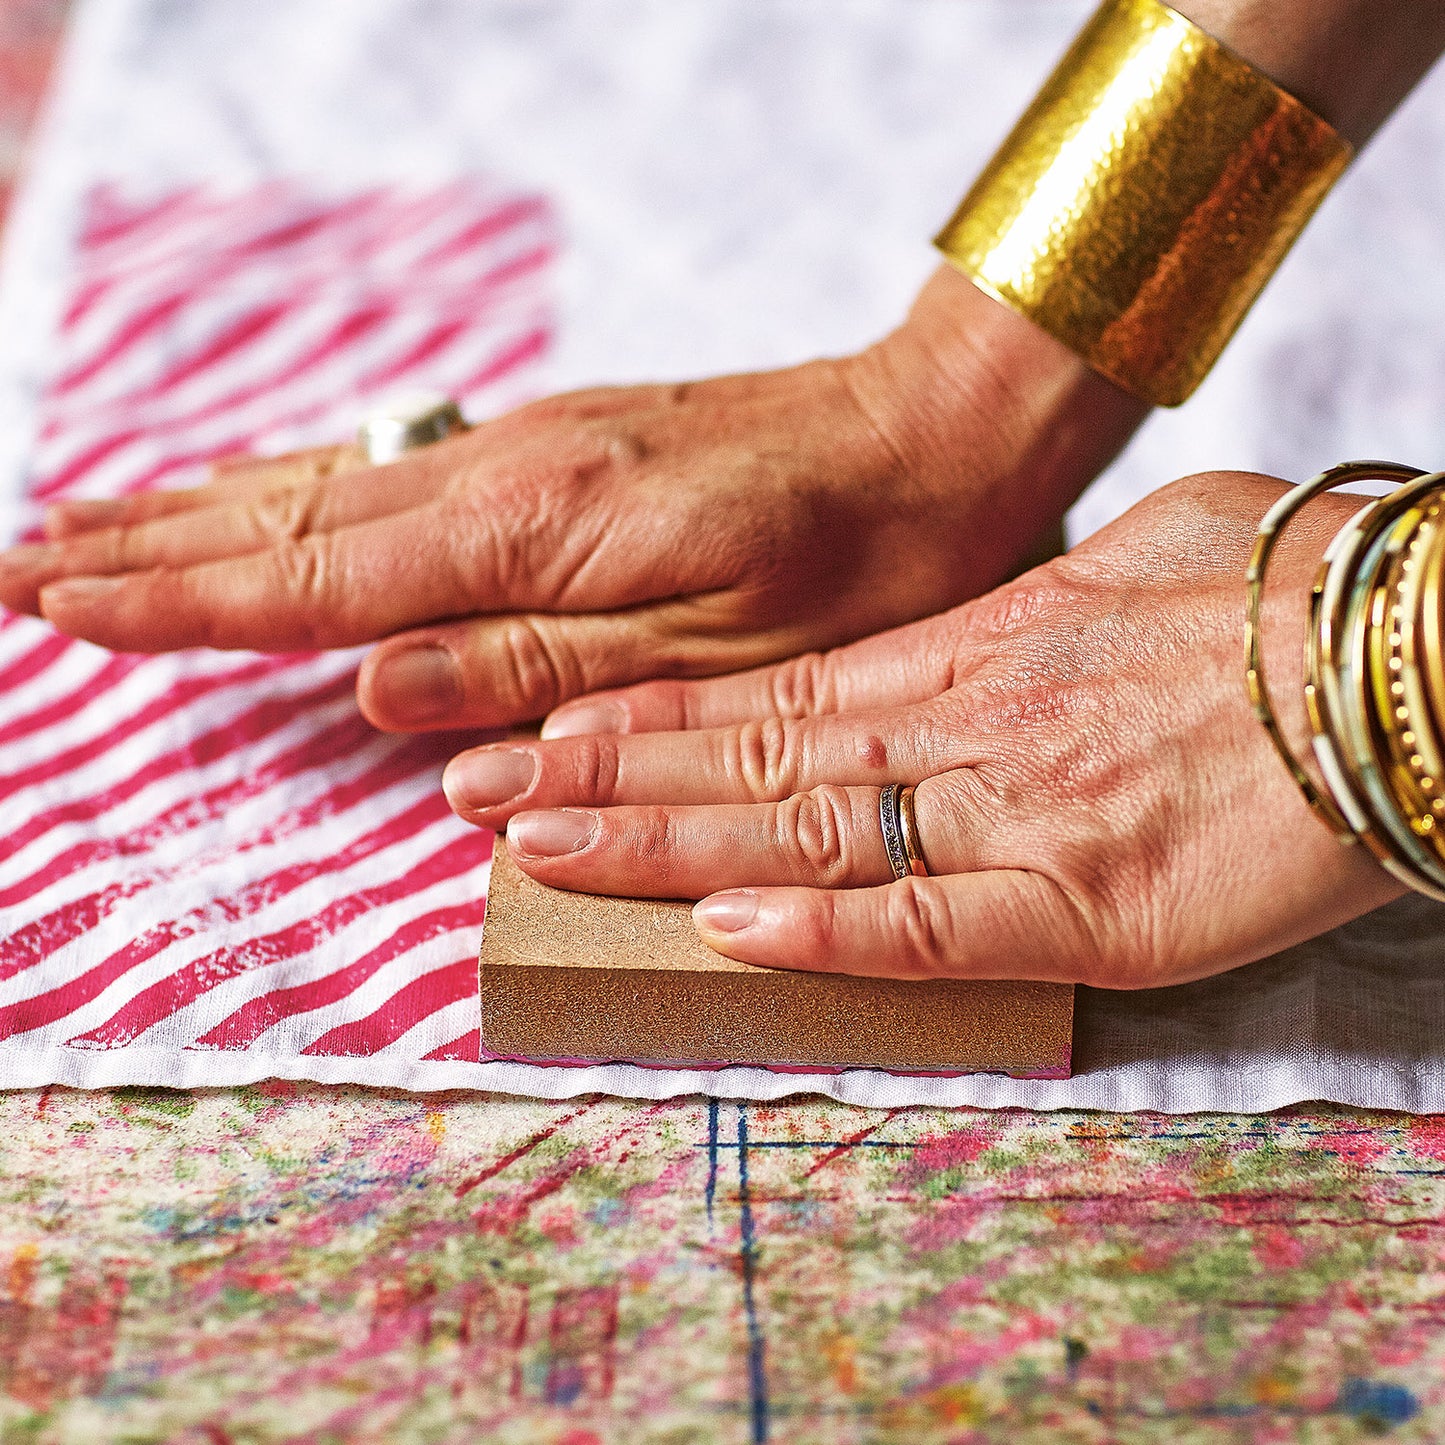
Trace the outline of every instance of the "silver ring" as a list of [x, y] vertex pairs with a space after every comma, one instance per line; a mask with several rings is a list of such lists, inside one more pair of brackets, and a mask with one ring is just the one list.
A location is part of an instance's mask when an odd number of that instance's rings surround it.
[[913, 804], [914, 790], [911, 786], [896, 783], [883, 788], [880, 798], [880, 822], [885, 848], [895, 881], [911, 876], [929, 877], [919, 838]]
[[358, 442], [369, 464], [382, 465], [396, 460], [407, 452], [426, 446], [469, 429], [454, 399], [441, 394], [427, 393], [402, 398], [369, 414], [358, 429]]

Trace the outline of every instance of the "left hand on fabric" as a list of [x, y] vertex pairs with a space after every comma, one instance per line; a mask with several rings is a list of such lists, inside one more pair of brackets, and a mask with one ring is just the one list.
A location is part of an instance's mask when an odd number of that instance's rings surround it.
[[[460, 754], [445, 775], [453, 808], [475, 824], [506, 828], [510, 852], [530, 875], [556, 887], [631, 896], [704, 898], [693, 916], [714, 949], [751, 964], [884, 976], [1034, 977], [1129, 989], [1181, 982], [1240, 965], [1317, 934], [1396, 896], [1401, 890], [1360, 848], [1343, 848], [1310, 812], [1249, 708], [1243, 680], [1244, 567], [1257, 523], [1282, 484], [1243, 474], [1209, 474], [1166, 487], [1076, 550], [968, 605], [853, 645], [732, 676], [693, 682], [661, 681], [582, 698], [553, 713], [537, 743], [513, 741]], [[1278, 559], [1268, 612], [1277, 677], [1296, 676], [1305, 597], [1322, 547], [1359, 501], [1332, 496], [1316, 506]], [[914, 783], [918, 830], [932, 877], [892, 881], [879, 822], [880, 790], [890, 782]]]
[[535, 402], [381, 466], [358, 466], [344, 448], [229, 464], [200, 488], [57, 503], [46, 514], [48, 541], [0, 552], [0, 606], [44, 616], [65, 633], [120, 650], [154, 652], [197, 646], [287, 651], [374, 644], [358, 672], [358, 703], [374, 725], [394, 731], [486, 727], [540, 717], [571, 697], [652, 677], [721, 674], [868, 635], [972, 598], [1020, 568], [1077, 495], [1136, 428], [1148, 408], [1102, 378], [1068, 348], [943, 265], [930, 277], [901, 325], [857, 354], [767, 372], [687, 383], [588, 389]]

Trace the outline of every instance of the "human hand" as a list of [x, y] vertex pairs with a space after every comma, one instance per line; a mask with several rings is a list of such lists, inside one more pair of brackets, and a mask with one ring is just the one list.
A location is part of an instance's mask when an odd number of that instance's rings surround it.
[[157, 651], [196, 645], [285, 650], [379, 642], [360, 670], [359, 701], [373, 723], [394, 730], [491, 725], [539, 716], [573, 695], [645, 677], [724, 672], [873, 632], [954, 604], [1004, 578], [1137, 425], [1144, 408], [1100, 379], [1061, 346], [945, 268], [928, 284], [907, 323], [879, 344], [849, 359], [687, 385], [601, 389], [542, 401], [381, 468], [360, 468], [344, 448], [227, 468], [207, 487], [111, 502], [61, 504], [47, 517], [50, 542], [0, 555], [0, 603], [46, 616], [64, 631], [120, 650]]
[[[454, 809], [471, 822], [507, 829], [509, 850], [527, 872], [553, 886], [621, 895], [704, 898], [694, 916], [709, 945], [745, 963], [912, 978], [954, 976], [1056, 979], [1124, 989], [1181, 982], [1255, 960], [1383, 903], [1402, 890], [1359, 848], [1344, 848], [1310, 812], [1250, 709], [1243, 680], [1244, 569], [1258, 521], [1281, 488], [1267, 478], [1223, 473], [1176, 482], [1070, 553], [957, 610], [836, 651], [700, 683], [660, 681], [580, 700], [552, 715], [538, 743], [509, 742], [460, 754], [444, 778]], [[1277, 557], [1266, 620], [1276, 678], [1295, 674], [1314, 562], [1359, 499], [1332, 497], [1311, 508]], [[890, 782], [914, 783], [918, 830], [933, 877], [892, 882], [879, 824], [879, 791]]]

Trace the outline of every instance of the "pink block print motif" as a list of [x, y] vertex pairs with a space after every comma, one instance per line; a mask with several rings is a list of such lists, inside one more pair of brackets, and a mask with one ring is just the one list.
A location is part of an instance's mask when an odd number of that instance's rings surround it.
[[[36, 1082], [36, 1059], [63, 1059], [50, 1072], [68, 1082], [197, 1082], [204, 1051], [248, 1052], [260, 1073], [309, 1073], [302, 1058], [477, 1059], [475, 967], [492, 840], [453, 819], [439, 790], [440, 768], [461, 738], [383, 738], [362, 721], [351, 694], [356, 654], [117, 656], [57, 637], [43, 622], [0, 618], [0, 1083]], [[104, 188], [90, 198], [24, 504], [28, 523], [46, 501], [195, 483], [212, 456], [344, 440], [365, 408], [408, 389], [446, 390], [474, 417], [495, 414], [536, 394], [552, 328], [549, 282], [558, 229], [546, 198], [472, 180], [433, 190], [377, 189], [328, 199], [279, 182], [236, 195], [191, 188], [136, 201]]]

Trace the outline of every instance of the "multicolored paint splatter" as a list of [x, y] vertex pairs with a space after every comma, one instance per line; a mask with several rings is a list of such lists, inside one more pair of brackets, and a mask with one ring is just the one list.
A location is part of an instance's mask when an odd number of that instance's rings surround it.
[[1262, 1118], [905, 1111], [873, 1115], [822, 1102], [773, 1106], [585, 1099], [556, 1104], [484, 1096], [429, 1099], [276, 1084], [233, 1092], [14, 1093], [0, 1098], [0, 1440], [35, 1442], [491, 1441], [512, 1445], [684, 1445], [688, 1442], [1081, 1442], [1425, 1442], [1445, 1438], [1445, 1122], [1321, 1109]]

